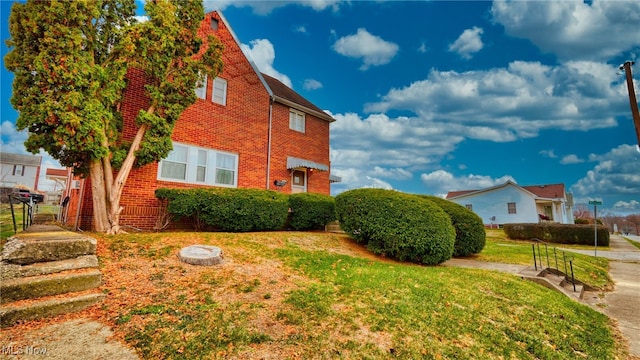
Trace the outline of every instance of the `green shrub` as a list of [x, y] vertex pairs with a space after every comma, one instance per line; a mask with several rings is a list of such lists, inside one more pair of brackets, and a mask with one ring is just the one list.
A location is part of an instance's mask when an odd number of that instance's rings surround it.
[[456, 234], [453, 257], [463, 257], [480, 253], [484, 248], [486, 241], [486, 235], [482, 219], [476, 214], [462, 205], [438, 197], [426, 195], [417, 195], [433, 202], [440, 207], [449, 215]]
[[335, 210], [335, 199], [327, 195], [308, 193], [299, 193], [289, 195], [289, 206], [290, 210], [289, 217], [289, 226], [295, 230], [322, 230], [326, 224], [336, 219]]
[[[594, 235], [595, 230], [593, 225], [582, 225], [564, 224], [542, 223], [537, 224], [531, 223], [524, 223], [520, 224], [504, 224], [504, 229], [505, 233], [510, 239], [519, 240], [528, 240], [536, 238], [548, 242], [563, 244], [593, 245], [595, 240]], [[598, 246], [609, 246], [610, 237], [608, 229], [604, 226], [598, 225], [597, 230]]]
[[336, 198], [336, 214], [343, 230], [359, 242], [366, 244], [367, 248], [376, 254], [380, 254], [403, 261], [408, 261], [426, 264], [438, 264], [450, 259], [453, 253], [455, 237], [455, 231], [447, 214], [439, 207], [432, 202], [419, 197], [390, 190], [376, 189], [356, 189], [339, 194]]
[[157, 197], [167, 199], [169, 203], [167, 210], [173, 215], [190, 218], [197, 222], [202, 222], [217, 230], [235, 232], [278, 230], [282, 229], [288, 214], [288, 196], [275, 191], [252, 189], [218, 188], [208, 188], [204, 189], [159, 189], [155, 192]]
[[575, 224], [589, 224], [589, 220], [587, 219], [580, 218], [576, 218], [574, 221]]

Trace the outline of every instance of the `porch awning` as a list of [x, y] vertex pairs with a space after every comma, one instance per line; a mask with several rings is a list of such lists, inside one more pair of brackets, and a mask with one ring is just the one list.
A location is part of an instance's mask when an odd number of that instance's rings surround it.
[[326, 165], [307, 160], [293, 157], [287, 157], [287, 169], [302, 168], [308, 168], [323, 171], [328, 171], [329, 169], [328, 165]]
[[330, 183], [337, 183], [342, 181], [341, 177], [334, 175], [330, 175], [329, 180], [330, 178]]

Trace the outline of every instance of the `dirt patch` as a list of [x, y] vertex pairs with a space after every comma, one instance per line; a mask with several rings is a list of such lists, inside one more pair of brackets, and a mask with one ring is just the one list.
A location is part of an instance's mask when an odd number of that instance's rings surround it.
[[0, 353], [0, 359], [25, 359], [44, 358], [52, 360], [83, 359], [115, 359], [128, 360], [139, 359], [135, 352], [112, 338], [113, 333], [108, 327], [98, 322], [87, 319], [73, 319], [57, 324], [45, 326], [33, 331], [3, 334], [2, 349]]

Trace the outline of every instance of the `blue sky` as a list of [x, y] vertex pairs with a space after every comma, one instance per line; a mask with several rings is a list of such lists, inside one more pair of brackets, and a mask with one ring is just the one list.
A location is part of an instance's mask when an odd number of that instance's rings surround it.
[[[380, 187], [415, 193], [442, 195], [454, 190], [477, 189], [501, 184], [510, 179], [521, 185], [564, 183], [579, 204], [595, 199], [604, 201], [603, 208], [616, 213], [640, 213], [640, 159], [625, 80], [618, 68], [625, 60], [638, 60], [640, 53], [640, 1], [514, 1], [411, 1], [352, 1], [348, 2], [315, 0], [295, 2], [204, 1], [207, 10], [221, 9], [240, 42], [261, 71], [278, 78], [337, 119], [331, 126], [332, 173], [342, 177], [343, 182], [333, 185], [333, 193], [360, 187]], [[15, 132], [16, 113], [9, 109], [10, 79], [2, 66], [2, 148], [18, 152], [27, 135]], [[8, 19], [10, 5], [1, 2], [2, 18]], [[640, 70], [640, 63], [633, 67], [637, 93]], [[8, 38], [7, 25], [3, 21], [2, 38]]]

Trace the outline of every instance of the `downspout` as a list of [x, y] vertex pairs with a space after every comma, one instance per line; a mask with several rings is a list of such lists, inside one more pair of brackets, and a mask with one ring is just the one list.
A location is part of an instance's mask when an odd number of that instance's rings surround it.
[[81, 179], [81, 184], [80, 195], [77, 206], [76, 212], [75, 227], [75, 231], [76, 231], [80, 230], [79, 223], [79, 219], [81, 207], [83, 206], [84, 200], [85, 183], [85, 179]]
[[270, 188], [270, 170], [271, 158], [272, 136], [272, 114], [274, 98], [273, 96], [270, 96], [269, 107], [269, 111], [268, 134], [267, 164], [266, 177], [266, 189], [269, 190]]

